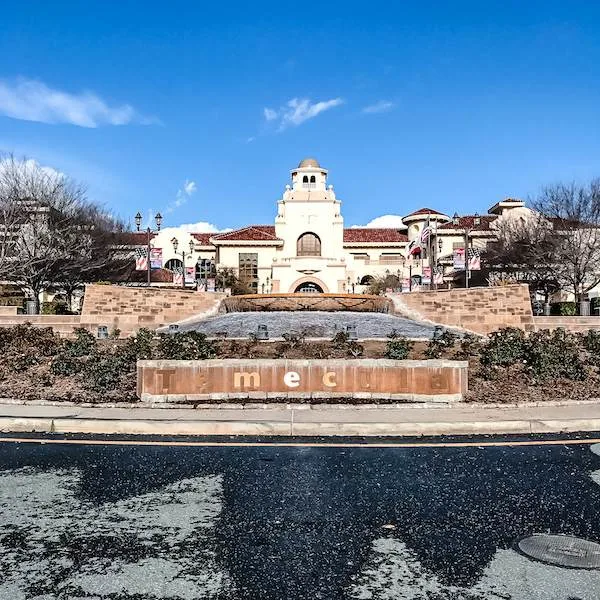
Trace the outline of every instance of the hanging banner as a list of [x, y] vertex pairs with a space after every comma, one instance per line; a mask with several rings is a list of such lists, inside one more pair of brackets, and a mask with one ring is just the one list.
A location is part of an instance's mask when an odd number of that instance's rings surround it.
[[138, 248], [136, 252], [136, 270], [141, 271], [147, 271], [148, 267], [147, 248]]
[[195, 272], [196, 270], [194, 266], [190, 267], [186, 267], [185, 272], [185, 282], [188, 283], [194, 283], [195, 281]]
[[465, 261], [464, 248], [457, 248], [453, 250], [453, 266], [454, 270], [465, 270]]
[[160, 269], [163, 267], [162, 254], [162, 248], [151, 248], [150, 253], [150, 261], [152, 269]]
[[411, 291], [410, 280], [410, 278], [404, 278], [402, 281], [402, 293], [406, 293]]
[[213, 292], [215, 291], [215, 280], [214, 278], [210, 278], [206, 280], [206, 291]]
[[173, 271], [173, 284], [177, 286], [182, 286], [183, 284], [183, 273], [181, 267], [178, 267], [177, 269]]
[[424, 284], [430, 284], [431, 282], [431, 267], [427, 266], [424, 266], [422, 270], [422, 276], [421, 283]]

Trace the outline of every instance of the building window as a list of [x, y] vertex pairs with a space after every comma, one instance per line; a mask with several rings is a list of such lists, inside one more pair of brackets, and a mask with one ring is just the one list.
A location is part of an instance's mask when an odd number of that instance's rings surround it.
[[179, 259], [170, 259], [165, 263], [164, 268], [168, 270], [175, 271], [182, 268], [183, 266], [182, 261]]
[[258, 291], [258, 253], [239, 253], [239, 270], [238, 275], [240, 280], [247, 284], [254, 292]]
[[303, 177], [303, 183], [308, 183], [309, 181], [308, 177], [309, 176], [305, 175]]
[[310, 183], [316, 183], [316, 179], [314, 175], [313, 174], [310, 178]]
[[298, 238], [297, 243], [297, 256], [321, 256], [321, 240], [315, 233], [305, 233]]

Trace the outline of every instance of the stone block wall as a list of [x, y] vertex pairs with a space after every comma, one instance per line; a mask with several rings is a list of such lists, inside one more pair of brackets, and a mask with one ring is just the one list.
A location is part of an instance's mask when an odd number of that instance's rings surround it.
[[190, 290], [167, 288], [143, 288], [108, 285], [88, 284], [86, 287], [81, 317], [82, 326], [106, 325], [110, 328], [118, 327], [125, 336], [141, 327], [156, 328], [199, 315], [209, 316], [217, 313], [225, 295], [221, 293], [198, 292]]
[[574, 333], [583, 333], [589, 330], [600, 330], [600, 317], [596, 316], [590, 316], [586, 317], [582, 316], [542, 316], [533, 318], [534, 327], [536, 331], [547, 329], [554, 330], [552, 329], [562, 328]]
[[517, 327], [529, 330], [534, 329], [533, 318], [528, 286], [523, 284], [500, 287], [483, 287], [407, 293], [391, 295], [396, 312], [408, 317], [461, 328], [480, 334], [486, 334], [503, 327]]

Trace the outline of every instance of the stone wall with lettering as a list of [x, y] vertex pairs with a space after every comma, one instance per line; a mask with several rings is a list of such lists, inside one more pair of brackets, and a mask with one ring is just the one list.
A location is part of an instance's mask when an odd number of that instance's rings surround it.
[[268, 360], [225, 359], [198, 361], [170, 360], [153, 360], [139, 361], [137, 368], [137, 393], [143, 401], [165, 402], [218, 401], [243, 398], [256, 400], [285, 399], [369, 398], [404, 401], [434, 401], [449, 402], [461, 400], [467, 389], [467, 362], [446, 360], [400, 361], [377, 359], [337, 360], [300, 360], [286, 359]]
[[481, 334], [486, 334], [504, 327], [516, 327], [528, 330], [534, 329], [533, 318], [528, 286], [525, 283], [500, 287], [483, 287], [407, 293], [390, 295], [396, 312], [410, 318], [419, 319], [450, 326], [458, 327]]

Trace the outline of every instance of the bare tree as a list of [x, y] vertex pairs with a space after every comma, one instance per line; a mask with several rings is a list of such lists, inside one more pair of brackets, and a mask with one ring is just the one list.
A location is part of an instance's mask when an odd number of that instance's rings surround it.
[[539, 261], [545, 264], [561, 287], [573, 292], [577, 303], [582, 300], [582, 295], [600, 283], [600, 179], [595, 179], [587, 185], [567, 184], [559, 184], [543, 188], [540, 194], [533, 202], [533, 208], [540, 213], [548, 224], [542, 244], [538, 247], [537, 254]]
[[66, 287], [76, 281], [81, 282], [95, 279], [102, 271], [113, 267], [114, 254], [110, 241], [121, 226], [118, 222], [87, 200], [85, 188], [66, 176], [50, 169], [45, 169], [33, 161], [16, 159], [11, 155], [0, 161], [0, 279], [20, 284], [31, 296], [39, 313], [39, 293], [48, 286], [58, 287], [63, 281]]
[[488, 284], [493, 285], [499, 282], [525, 282], [529, 284], [531, 291], [541, 292], [544, 296], [545, 302], [549, 301], [550, 295], [558, 290], [560, 286], [556, 278], [554, 266], [554, 246], [551, 223], [539, 213], [531, 213], [528, 218], [510, 218], [498, 220], [495, 227], [496, 241], [488, 243], [481, 260], [487, 271]]

